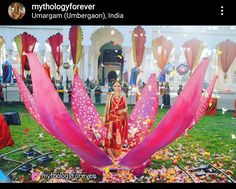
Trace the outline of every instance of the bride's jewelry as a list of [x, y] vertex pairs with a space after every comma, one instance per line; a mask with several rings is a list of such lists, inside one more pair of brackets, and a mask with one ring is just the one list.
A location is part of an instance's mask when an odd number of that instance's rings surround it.
[[[116, 97], [117, 103], [113, 100], [114, 104], [115, 104], [115, 108], [118, 109], [120, 103], [121, 97], [121, 95], [117, 96], [114, 96], [115, 99]], [[118, 98], [117, 99], [117, 97], [118, 97]]]

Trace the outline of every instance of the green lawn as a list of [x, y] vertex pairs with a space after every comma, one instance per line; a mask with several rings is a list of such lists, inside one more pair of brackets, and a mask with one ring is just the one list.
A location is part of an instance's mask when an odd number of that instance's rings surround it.
[[[167, 166], [171, 166], [174, 159], [178, 159], [178, 164], [185, 167], [188, 165], [197, 165], [201, 161], [207, 160], [207, 161], [218, 165], [218, 167], [225, 171], [232, 171], [231, 177], [235, 179], [236, 177], [236, 139], [232, 139], [232, 134], [236, 135], [236, 120], [231, 118], [232, 113], [223, 114], [219, 111], [216, 116], [204, 116], [194, 128], [190, 130], [187, 136], [182, 136], [170, 145], [157, 153], [159, 156], [153, 160], [152, 167], [153, 168], [157, 169], [164, 165]], [[0, 113], [7, 111], [12, 111], [12, 110], [20, 112], [21, 124], [20, 126], [10, 126], [12, 137], [15, 143], [15, 145], [11, 147], [7, 147], [1, 150], [0, 154], [8, 152], [26, 145], [37, 145], [37, 148], [43, 152], [51, 151], [54, 159], [48, 166], [47, 171], [55, 171], [55, 168], [59, 166], [71, 167], [75, 167], [79, 165], [79, 160], [73, 152], [67, 147], [56, 140], [45, 132], [33, 119], [22, 105], [15, 106], [0, 106]], [[159, 113], [152, 129], [156, 127], [157, 124], [166, 113], [168, 109], [159, 109]], [[16, 165], [12, 163], [11, 165], [7, 164], [0, 164], [0, 169], [7, 171]], [[19, 153], [9, 156], [15, 159], [21, 160], [25, 160], [25, 157]], [[99, 113], [103, 114], [104, 106], [97, 106]], [[131, 112], [132, 108], [130, 105], [129, 112]], [[44, 169], [46, 168], [39, 167], [39, 169]], [[44, 135], [40, 139], [40, 135]], [[16, 176], [17, 178], [18, 172]]]

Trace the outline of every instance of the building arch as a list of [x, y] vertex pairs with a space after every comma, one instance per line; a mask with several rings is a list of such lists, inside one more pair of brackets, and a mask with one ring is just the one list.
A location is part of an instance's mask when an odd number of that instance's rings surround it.
[[232, 83], [235, 84], [236, 84], [236, 70], [235, 70], [232, 75]]
[[111, 41], [113, 41], [114, 45], [119, 45], [122, 47], [123, 42], [124, 38], [122, 33], [117, 29], [113, 27], [108, 26], [104, 26], [104, 27], [99, 28], [93, 32], [90, 39], [91, 39], [91, 46], [89, 50], [89, 62], [88, 69], [90, 73], [89, 72], [89, 76], [93, 79], [97, 80], [98, 78], [98, 66], [97, 66], [99, 55], [100, 57], [100, 49], [103, 45], [108, 43]]
[[90, 39], [91, 39], [92, 44], [92, 48], [94, 48], [97, 55], [98, 54], [99, 54], [100, 49], [103, 45], [112, 41], [115, 43], [113, 44], [117, 44], [122, 46], [123, 40], [124, 40], [123, 35], [120, 31], [113, 27], [107, 26], [105, 26], [98, 29], [94, 32], [92, 34]]

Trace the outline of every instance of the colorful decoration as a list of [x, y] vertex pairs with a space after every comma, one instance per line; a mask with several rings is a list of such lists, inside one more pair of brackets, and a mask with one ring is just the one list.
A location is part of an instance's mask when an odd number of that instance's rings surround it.
[[[79, 75], [75, 74], [74, 85], [75, 89], [79, 89], [80, 96], [74, 96], [73, 104], [74, 108], [80, 108], [73, 112], [77, 118], [77, 125], [73, 120], [63, 103], [60, 99], [51, 82], [35, 54], [27, 54], [31, 70], [34, 92], [34, 96], [31, 95], [23, 82], [15, 72], [23, 101], [27, 103], [26, 107], [33, 107], [34, 113], [29, 109], [41, 126], [45, 127], [53, 136], [70, 148], [88, 165], [86, 169], [91, 171], [94, 167], [96, 172], [100, 168], [112, 165], [111, 159], [97, 146], [92, 142], [87, 137], [80, 128], [88, 126], [82, 126], [82, 124], [99, 124], [99, 119], [96, 110], [93, 106], [85, 102], [86, 98], [81, 98], [86, 92], [84, 86], [80, 85]], [[114, 166], [126, 166], [133, 170], [136, 175], [141, 174], [150, 161], [150, 157], [158, 150], [163, 148], [172, 142], [186, 130], [192, 122], [197, 112], [200, 102], [203, 82], [208, 63], [208, 59], [204, 59], [188, 81], [175, 103], [153, 132], [143, 140], [140, 144], [136, 146], [117, 162]], [[150, 77], [143, 91], [141, 99], [137, 102], [136, 106], [131, 114], [134, 124], [130, 134], [135, 135], [134, 127], [140, 127], [142, 131], [148, 131], [155, 117], [155, 112], [157, 112], [157, 90], [158, 88], [155, 74]], [[94, 134], [96, 138], [100, 139], [98, 130], [94, 130], [92, 134]], [[86, 111], [86, 114], [78, 114], [82, 109]], [[186, 109], [191, 110], [184, 114], [181, 113]], [[42, 98], [43, 94], [47, 94], [47, 98]], [[92, 121], [94, 115], [95, 117], [95, 122]], [[79, 118], [83, 115], [83, 119]], [[77, 106], [76, 105], [82, 106], [82, 108]], [[28, 102], [27, 97], [30, 99]], [[140, 125], [140, 119], [142, 122]]]
[[50, 134], [53, 136], [55, 136], [46, 128], [41, 120], [41, 119], [36, 107], [35, 101], [32, 95], [28, 89], [24, 82], [20, 76], [17, 72], [15, 68], [13, 68], [13, 72], [16, 78], [18, 85], [19, 90], [21, 95], [21, 97], [27, 110], [38, 124], [43, 128]]
[[137, 77], [140, 72], [139, 68], [137, 66], [131, 69], [130, 84], [131, 86], [135, 86], [137, 81]]
[[11, 83], [12, 75], [12, 67], [11, 63], [7, 60], [6, 62], [2, 64], [3, 76], [3, 83]]
[[228, 39], [227, 40], [220, 43], [216, 46], [216, 50], [218, 57], [218, 61], [221, 68], [225, 75], [224, 74], [224, 79], [228, 78], [227, 77], [227, 72], [232, 64], [236, 56], [236, 43], [233, 42]]
[[138, 102], [141, 98], [141, 93], [140, 92], [136, 92], [136, 102]]
[[105, 136], [106, 132], [104, 127], [102, 125], [100, 117], [92, 101], [87, 92], [86, 88], [85, 88], [82, 80], [80, 79], [78, 74], [75, 74], [74, 77], [72, 91], [72, 110], [73, 114], [76, 119], [76, 121], [80, 124], [80, 128], [83, 132], [90, 140], [91, 141], [98, 146], [104, 143]]
[[138, 100], [133, 109], [129, 117], [128, 122], [130, 134], [129, 138], [132, 140], [134, 139], [134, 143], [133, 146], [138, 144], [149, 134], [151, 126], [152, 126], [154, 122], [157, 115], [158, 109], [158, 95], [157, 97], [158, 91], [158, 87], [156, 78], [156, 74], [151, 74], [145, 86], [142, 91], [141, 98], [142, 99]]
[[173, 70], [174, 72], [175, 66], [173, 64], [169, 63], [165, 65], [164, 72], [165, 73], [169, 75]]
[[49, 77], [50, 78], [51, 78], [50, 71], [50, 66], [46, 63], [44, 63], [43, 66], [46, 72]]
[[2, 48], [4, 43], [5, 43], [4, 39], [0, 36], [0, 50], [1, 52], [1, 48]]
[[173, 48], [173, 43], [169, 40], [162, 36], [160, 36], [160, 37], [153, 40], [152, 45], [153, 49], [153, 53], [154, 57], [157, 62], [158, 67], [160, 68], [161, 72], [164, 70], [166, 63], [167, 63]]
[[137, 67], [140, 67], [142, 63], [144, 54], [146, 38], [145, 30], [140, 26], [138, 26], [133, 30], [132, 35], [133, 52], [134, 61]]
[[204, 114], [209, 115], [215, 115], [217, 112], [217, 107], [218, 99], [216, 98], [211, 98], [209, 102], [208, 106], [206, 110], [206, 113]]
[[[88, 140], [88, 139], [70, 116], [70, 114], [58, 95], [54, 87], [43, 68], [36, 54], [30, 53], [32, 54], [27, 54], [29, 60], [32, 77], [32, 81], [34, 90], [33, 102], [29, 102], [32, 107], [34, 102], [35, 104], [34, 108], [36, 109], [43, 124], [52, 135], [57, 139], [66, 145], [70, 148], [82, 159], [88, 163], [92, 166], [99, 167], [103, 167], [108, 165], [112, 163], [108, 156], [99, 148], [94, 144]], [[47, 94], [47, 98], [41, 98], [46, 94]], [[24, 97], [26, 89], [22, 92]], [[24, 83], [20, 83], [25, 87], [26, 87]], [[47, 104], [47, 106], [44, 105]]]
[[190, 72], [189, 66], [186, 64], [182, 64], [178, 65], [176, 69], [179, 75], [188, 75]]
[[214, 88], [216, 81], [218, 78], [218, 76], [215, 76], [212, 80], [210, 84], [204, 93], [203, 97], [202, 98], [196, 114], [192, 122], [189, 127], [188, 127], [186, 131], [192, 128], [200, 119], [206, 112], [209, 106], [211, 99], [211, 98]]
[[33, 52], [36, 42], [37, 41], [35, 37], [31, 35], [26, 32], [24, 32], [24, 33], [17, 36], [14, 39], [15, 42], [18, 50], [19, 56], [21, 57], [22, 69], [22, 77], [24, 81], [24, 70], [29, 70], [29, 66], [27, 58], [28, 57], [24, 54], [27, 53]]
[[77, 66], [81, 57], [83, 45], [82, 47], [82, 41], [83, 37], [82, 30], [80, 26], [71, 26], [69, 34], [70, 45], [71, 49], [71, 53], [74, 65], [74, 67], [73, 69], [75, 73], [78, 73], [78, 68]]
[[80, 164], [81, 169], [82, 169], [84, 174], [95, 174], [101, 176], [103, 176], [103, 172], [102, 171], [95, 168], [91, 166], [87, 163], [83, 161], [81, 161]]
[[60, 49], [60, 46], [63, 42], [63, 36], [59, 33], [58, 33], [54, 35], [49, 38], [48, 37], [48, 41], [50, 45], [52, 50], [52, 54], [55, 62], [57, 66], [57, 72], [59, 76], [59, 70], [61, 66], [63, 63], [62, 53]]
[[166, 75], [167, 74], [163, 73], [161, 75], [160, 73], [159, 80], [161, 82], [166, 82]]
[[[144, 163], [157, 151], [163, 148], [172, 142], [184, 132], [188, 127], [192, 121], [196, 113], [201, 99], [202, 87], [206, 70], [208, 65], [208, 59], [203, 59], [202, 63], [198, 67], [191, 77], [183, 90], [171, 108], [161, 121], [155, 128], [153, 132], [147, 137], [143, 141], [140, 145], [138, 145], [131, 150], [125, 157], [121, 159], [119, 163], [124, 166], [131, 168], [139, 167]], [[187, 113], [183, 114], [182, 112], [188, 109], [188, 110], [192, 110]]]
[[194, 38], [194, 39], [188, 41], [183, 44], [184, 56], [185, 54], [186, 61], [189, 67], [191, 72], [195, 69], [196, 66], [199, 62], [200, 57], [205, 46], [203, 42], [199, 40]]
[[70, 64], [67, 62], [63, 64], [63, 68], [67, 70], [68, 69], [70, 68]]

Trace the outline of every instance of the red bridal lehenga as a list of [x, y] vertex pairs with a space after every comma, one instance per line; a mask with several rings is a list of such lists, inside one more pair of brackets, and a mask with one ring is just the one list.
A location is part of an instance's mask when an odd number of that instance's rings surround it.
[[126, 108], [126, 104], [124, 96], [120, 96], [116, 97], [115, 98], [114, 93], [110, 93], [108, 97], [109, 101], [107, 117], [106, 124], [107, 130], [105, 140], [105, 149], [107, 153], [111, 156], [119, 156], [121, 152], [121, 148], [124, 143], [125, 139], [126, 141], [128, 137], [128, 127], [127, 120], [128, 116], [126, 111], [126, 113], [118, 114], [119, 110], [122, 110]]

